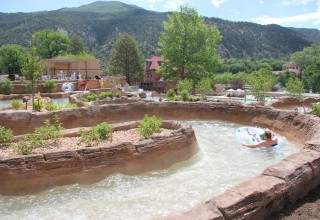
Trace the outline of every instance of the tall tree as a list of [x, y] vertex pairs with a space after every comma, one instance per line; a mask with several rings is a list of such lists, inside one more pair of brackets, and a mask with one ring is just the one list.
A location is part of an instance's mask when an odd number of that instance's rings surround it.
[[30, 50], [22, 67], [22, 73], [26, 78], [27, 81], [28, 79], [27, 86], [27, 90], [32, 94], [32, 98], [33, 110], [34, 108], [34, 94], [36, 91], [39, 83], [40, 77], [44, 69], [42, 63], [37, 55], [37, 52], [35, 48], [30, 48]]
[[215, 67], [221, 63], [221, 59], [217, 55], [217, 45], [221, 40], [222, 38], [217, 28], [206, 24], [203, 17], [199, 15], [195, 9], [186, 7], [181, 5], [180, 12], [174, 12], [173, 14], [168, 16], [168, 21], [163, 21], [163, 26], [164, 30], [161, 34], [159, 41], [159, 51], [165, 59], [171, 62], [166, 62], [161, 66], [160, 70], [163, 74], [164, 78], [176, 81], [180, 79], [191, 78], [193, 74], [212, 73]]
[[267, 69], [261, 69], [259, 70], [254, 72], [250, 74], [250, 76], [248, 80], [248, 83], [251, 87], [251, 92], [255, 97], [256, 95], [256, 99], [260, 101], [265, 101], [266, 93], [270, 91], [275, 83], [276, 83], [276, 79], [274, 75], [271, 70]]
[[304, 82], [306, 89], [312, 89], [313, 92], [320, 92], [320, 60], [319, 60], [314, 63], [306, 67], [306, 68], [303, 72], [302, 77], [302, 81]]
[[21, 73], [21, 69], [26, 55], [26, 50], [22, 46], [13, 44], [12, 45], [6, 44], [8, 45], [2, 45], [0, 49], [0, 69], [7, 73], [11, 71], [15, 74], [19, 74]]
[[77, 35], [73, 35], [70, 39], [70, 42], [68, 52], [75, 55], [78, 55], [82, 53], [85, 53], [85, 48], [84, 44], [81, 40]]
[[49, 29], [45, 29], [43, 30], [35, 33], [32, 37], [31, 42], [31, 46], [36, 48], [37, 52], [41, 59], [47, 59], [57, 57], [58, 55], [62, 55], [66, 53], [67, 53], [70, 42], [70, 39], [65, 35], [59, 32], [53, 32], [53, 31]]
[[294, 53], [291, 58], [294, 63], [301, 68], [302, 71], [310, 65], [318, 61], [320, 61], [320, 45], [315, 44], [311, 46], [303, 49], [305, 50]]
[[134, 37], [128, 34], [129, 33], [125, 33], [120, 35], [117, 39], [115, 44], [112, 50], [109, 62], [109, 70], [112, 75], [121, 74], [125, 76], [128, 83], [130, 85], [135, 82], [143, 81], [145, 73], [144, 72], [144, 58], [138, 46], [138, 44]]

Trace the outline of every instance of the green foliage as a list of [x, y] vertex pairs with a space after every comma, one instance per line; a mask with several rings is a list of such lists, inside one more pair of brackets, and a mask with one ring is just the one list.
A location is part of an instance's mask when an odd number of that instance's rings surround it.
[[85, 130], [81, 129], [80, 132], [80, 139], [78, 144], [84, 143], [89, 147], [94, 145], [107, 138], [110, 133], [112, 129], [112, 126], [106, 122], [103, 122], [93, 127], [89, 130]]
[[180, 92], [181, 100], [184, 101], [189, 101], [190, 95], [189, 97], [189, 92], [187, 90], [183, 90]]
[[61, 137], [63, 128], [61, 123], [59, 123], [59, 117], [56, 115], [53, 116], [54, 123], [50, 124], [50, 120], [45, 120], [44, 124], [46, 125], [35, 129], [35, 133], [33, 134], [29, 134], [23, 137], [23, 139], [12, 145], [11, 146], [15, 152], [19, 153], [20, 154], [28, 154], [32, 153], [32, 150], [36, 148], [41, 147], [44, 145], [44, 141], [49, 139], [53, 139], [55, 140]]
[[163, 21], [163, 26], [164, 30], [161, 34], [159, 41], [159, 51], [165, 59], [169, 59], [171, 62], [165, 62], [159, 69], [163, 74], [164, 78], [176, 81], [180, 79], [184, 79], [191, 75], [204, 73], [205, 72], [211, 73], [213, 69], [217, 68], [222, 63], [221, 59], [217, 56], [217, 46], [222, 38], [217, 28], [206, 24], [204, 18], [198, 14], [197, 10], [182, 5], [179, 12], [173, 12], [173, 14], [168, 16], [168, 21]]
[[11, 129], [7, 129], [4, 127], [0, 125], [0, 144], [3, 143], [11, 142], [13, 135], [12, 131]]
[[13, 91], [14, 87], [12, 81], [10, 80], [2, 80], [4, 81], [0, 81], [0, 92], [6, 95], [10, 95]]
[[59, 121], [59, 117], [58, 115], [54, 115], [53, 117], [54, 123], [51, 123], [49, 119], [45, 120], [44, 124], [46, 125], [35, 129], [35, 134], [43, 140], [54, 139], [60, 138], [62, 135], [62, 130], [64, 129]]
[[204, 78], [199, 81], [199, 82], [196, 86], [196, 92], [201, 94], [202, 98], [205, 99], [207, 95], [213, 92], [212, 83], [211, 79], [207, 78]]
[[270, 91], [276, 82], [276, 79], [272, 71], [265, 69], [260, 69], [259, 71], [253, 72], [250, 76], [248, 80], [248, 83], [251, 87], [251, 93], [255, 96], [257, 100], [261, 101], [265, 101], [266, 93]]
[[301, 68], [302, 70], [306, 68], [311, 65], [320, 61], [320, 46], [319, 44], [315, 44], [309, 47], [306, 47], [301, 51], [294, 53], [291, 58], [295, 64]]
[[90, 101], [94, 101], [98, 99], [98, 95], [94, 93], [92, 93], [85, 98], [90, 102]]
[[283, 73], [281, 73], [279, 74], [277, 80], [282, 87], [285, 87], [287, 82], [292, 78], [295, 78], [294, 74], [288, 71], [287, 71]]
[[312, 106], [312, 113], [320, 117], [320, 103], [313, 103]]
[[81, 40], [77, 35], [73, 35], [70, 39], [70, 43], [69, 45], [68, 52], [74, 55], [79, 55], [85, 53], [85, 48], [84, 44]]
[[57, 56], [57, 58], [67, 58], [82, 59], [93, 59], [96, 57], [92, 55], [87, 53], [82, 53], [80, 54], [75, 55], [73, 54], [68, 54]]
[[32, 153], [32, 150], [43, 145], [43, 140], [41, 140], [41, 138], [35, 135], [27, 134], [23, 139], [12, 145], [11, 146], [12, 149], [19, 154], [27, 155]]
[[48, 29], [44, 29], [33, 34], [31, 40], [31, 46], [36, 48], [36, 50], [41, 59], [48, 59], [56, 57], [59, 55], [66, 54], [70, 43], [70, 39], [65, 35], [60, 32], [53, 32], [52, 30]]
[[114, 94], [115, 97], [120, 98], [121, 97], [121, 93], [122, 92], [118, 91]]
[[40, 100], [42, 99], [38, 99], [34, 101], [33, 104], [33, 109], [36, 111], [42, 111], [40, 110], [44, 107], [44, 103]]
[[43, 85], [44, 89], [48, 92], [51, 93], [56, 90], [57, 86], [56, 82], [53, 80], [46, 80], [44, 84]]
[[34, 93], [35, 93], [39, 83], [40, 77], [44, 68], [43, 67], [42, 63], [39, 59], [37, 55], [37, 52], [35, 48], [31, 48], [22, 67], [22, 73], [26, 78], [26, 80], [28, 80], [26, 89], [27, 88], [29, 88], [29, 92], [32, 93], [32, 101], [34, 107]]
[[176, 94], [174, 90], [173, 89], [169, 89], [166, 94], [166, 99], [169, 101], [173, 101], [175, 98]]
[[302, 80], [305, 85], [306, 89], [310, 90], [311, 88], [313, 92], [320, 92], [320, 59], [319, 57], [319, 61], [316, 62], [311, 64], [308, 66], [306, 68], [303, 72], [302, 76]]
[[125, 33], [120, 35], [117, 39], [113, 48], [111, 54], [108, 67], [110, 72], [114, 75], [118, 74], [122, 74], [125, 76], [128, 83], [130, 85], [135, 82], [139, 81], [143, 81], [145, 75], [144, 70], [144, 58], [138, 46], [138, 44], [134, 37], [128, 34], [129, 33]]
[[113, 93], [111, 92], [102, 92], [100, 93], [96, 96], [100, 99], [103, 99], [107, 97], [113, 98]]
[[54, 103], [50, 102], [49, 103], [45, 103], [43, 106], [43, 108], [47, 110], [48, 111], [55, 111], [63, 109], [63, 107], [59, 105], [55, 105]]
[[77, 108], [77, 104], [67, 103], [64, 107], [64, 109]]
[[180, 93], [185, 90], [186, 91], [188, 92], [186, 93], [190, 93], [193, 88], [193, 83], [192, 81], [188, 79], [183, 79], [185, 80], [179, 80], [177, 85], [178, 91], [179, 94], [181, 95]]
[[26, 50], [22, 46], [14, 44], [5, 44], [7, 45], [2, 45], [0, 49], [0, 67], [4, 72], [8, 73], [10, 72], [9, 68], [10, 69], [12, 70], [14, 74], [20, 74], [21, 72], [22, 65], [26, 56]]
[[139, 130], [139, 132], [143, 137], [147, 138], [154, 134], [154, 133], [159, 132], [161, 127], [162, 121], [163, 120], [154, 116], [151, 116], [145, 115], [143, 119], [139, 124], [138, 126]]
[[286, 89], [290, 94], [290, 95], [299, 99], [302, 100], [302, 96], [304, 92], [304, 83], [299, 80], [295, 78], [290, 78], [288, 82], [286, 84]]
[[23, 109], [25, 107], [24, 102], [23, 104], [20, 100], [16, 99], [13, 99], [15, 100], [11, 100], [11, 102], [10, 102], [13, 109], [20, 110], [18, 109]]

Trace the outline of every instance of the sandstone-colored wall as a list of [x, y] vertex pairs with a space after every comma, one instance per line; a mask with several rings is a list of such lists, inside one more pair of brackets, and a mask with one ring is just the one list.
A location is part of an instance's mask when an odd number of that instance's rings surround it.
[[[183, 102], [140, 102], [118, 105], [95, 106], [88, 108], [81, 108], [57, 112], [66, 128], [94, 125], [103, 120], [112, 123], [142, 119], [144, 114], [155, 115], [164, 119], [184, 119], [189, 120], [193, 119], [222, 120], [240, 123], [248, 125], [258, 125], [271, 128], [290, 139], [294, 139], [304, 148], [298, 153], [289, 156], [278, 163], [267, 168], [261, 175], [239, 184], [219, 195], [198, 205], [188, 212], [178, 216], [169, 217], [164, 219], [262, 219], [274, 212], [280, 210], [286, 202], [294, 202], [305, 195], [320, 184], [320, 118], [314, 115], [302, 114], [292, 111], [284, 111], [270, 107], [255, 105], [250, 105], [234, 102], [187, 103]], [[36, 127], [41, 126], [45, 118], [51, 118], [56, 113], [0, 112], [0, 123], [13, 129], [17, 133], [31, 132]], [[14, 123], [19, 121], [19, 126]]]
[[[166, 168], [177, 162], [188, 159], [198, 151], [197, 143], [193, 129], [188, 125], [170, 121], [164, 121], [162, 127], [175, 130], [169, 137], [162, 136], [156, 137], [152, 137], [146, 140], [135, 143], [125, 142], [106, 147], [96, 147], [66, 151], [48, 152], [41, 154], [31, 155], [14, 158], [0, 160], [0, 194], [5, 195], [34, 192], [39, 191], [56, 184], [64, 184], [77, 182], [88, 184], [103, 179], [108, 174], [114, 172], [120, 172], [130, 174], [142, 173], [150, 170]], [[138, 122], [124, 123], [115, 125], [115, 130], [125, 130], [137, 126]]]
[[[298, 107], [302, 107], [302, 105], [301, 101], [297, 98], [286, 96], [282, 97], [280, 97], [278, 101], [271, 104], [271, 106], [276, 107], [274, 108], [284, 109], [293, 108], [291, 109]], [[303, 99], [303, 105], [306, 107], [311, 107], [311, 104], [314, 103], [320, 102], [320, 98], [314, 98], [308, 97]]]

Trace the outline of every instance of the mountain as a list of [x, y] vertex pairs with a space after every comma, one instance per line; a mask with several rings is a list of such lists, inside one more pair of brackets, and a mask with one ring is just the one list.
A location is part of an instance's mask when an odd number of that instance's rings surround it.
[[[4, 44], [19, 44], [27, 47], [32, 35], [32, 34], [43, 29], [47, 28], [64, 33], [70, 36], [74, 34], [78, 35], [85, 43], [89, 51], [101, 59], [103, 64], [109, 54], [117, 36], [123, 32], [127, 32], [135, 37], [139, 43], [146, 57], [153, 55], [157, 55], [157, 45], [161, 30], [163, 30], [162, 23], [167, 17], [168, 13], [162, 13], [151, 11], [132, 5], [125, 4], [120, 2], [97, 2], [74, 8], [64, 8], [53, 11], [45, 11], [29, 13], [0, 13], [0, 46]], [[242, 58], [246, 57], [265, 58], [275, 58], [283, 56], [287, 56], [308, 46], [314, 43], [320, 43], [320, 31], [315, 29], [284, 28], [278, 25], [263, 25], [247, 22], [233, 22], [224, 20], [217, 18], [206, 18], [206, 22], [211, 25], [216, 25], [223, 36], [223, 39], [219, 46], [219, 52], [223, 57], [230, 58]]]

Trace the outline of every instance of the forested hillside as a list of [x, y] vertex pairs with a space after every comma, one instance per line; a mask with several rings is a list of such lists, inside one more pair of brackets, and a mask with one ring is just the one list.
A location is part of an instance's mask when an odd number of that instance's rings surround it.
[[[78, 35], [86, 44], [88, 51], [101, 58], [103, 63], [108, 56], [116, 38], [120, 33], [127, 32], [136, 38], [146, 57], [157, 53], [157, 47], [158, 39], [162, 30], [162, 23], [167, 17], [167, 13], [160, 13], [146, 10], [133, 5], [129, 5], [119, 2], [96, 2], [91, 4], [75, 8], [65, 8], [54, 11], [47, 11], [31, 13], [0, 13], [0, 46], [4, 44], [19, 44], [27, 47], [32, 35], [32, 34], [43, 29], [47, 28], [65, 33], [70, 36], [74, 34]], [[223, 57], [230, 58], [245, 58], [249, 57], [262, 58], [275, 58], [289, 55], [304, 48], [316, 42], [320, 43], [320, 31], [315, 29], [308, 29], [286, 28], [276, 25], [259, 25], [254, 23], [244, 22], [232, 22], [216, 18], [205, 18], [208, 23], [217, 26], [223, 36], [223, 40], [219, 46], [219, 52]]]

